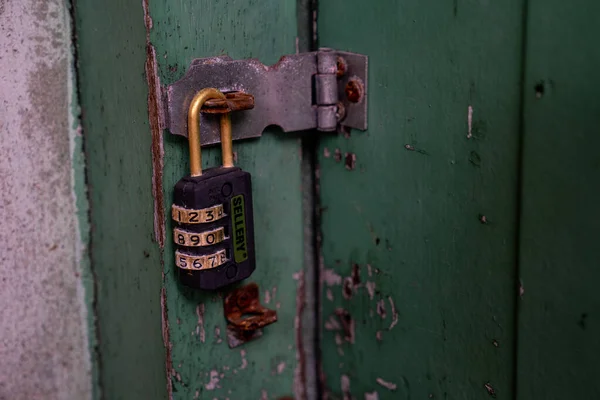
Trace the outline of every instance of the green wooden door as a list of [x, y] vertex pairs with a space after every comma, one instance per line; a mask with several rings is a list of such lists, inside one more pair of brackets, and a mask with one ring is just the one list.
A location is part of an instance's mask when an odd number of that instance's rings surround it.
[[[578, 0], [578, 7], [531, 0], [456, 0], [444, 2], [331, 0], [315, 1], [194, 0], [170, 1], [77, 0], [74, 10], [77, 39], [78, 89], [88, 165], [91, 230], [91, 259], [96, 297], [89, 318], [95, 322], [97, 389], [105, 399], [276, 399], [287, 395], [300, 399], [488, 399], [567, 399], [577, 384], [580, 398], [598, 398], [597, 367], [598, 296], [594, 292], [598, 191], [597, 125], [600, 113], [594, 96], [600, 60], [590, 38], [600, 30], [592, 0]], [[259, 283], [264, 304], [278, 311], [279, 319], [260, 339], [233, 350], [227, 346], [222, 301], [224, 293], [195, 292], [179, 285], [175, 275], [170, 217], [173, 184], [188, 172], [187, 142], [164, 130], [160, 89], [182, 77], [192, 59], [225, 54], [235, 58], [254, 57], [269, 65], [285, 54], [316, 49], [316, 44], [369, 55], [369, 130], [342, 134], [269, 130], [260, 139], [234, 143], [238, 165], [253, 173], [258, 268], [250, 280]], [[204, 167], [220, 163], [218, 148], [204, 149]], [[573, 77], [569, 62], [581, 67]]]
[[[76, 3], [81, 100], [88, 158], [93, 232], [92, 259], [97, 281], [96, 304], [100, 384], [105, 399], [219, 398], [242, 399], [303, 395], [316, 372], [310, 365], [314, 324], [313, 308], [305, 307], [304, 282], [304, 235], [302, 201], [302, 158], [301, 135], [268, 131], [259, 139], [234, 144], [238, 166], [252, 173], [258, 269], [251, 278], [260, 285], [263, 304], [278, 311], [278, 322], [265, 330], [265, 337], [232, 350], [227, 345], [222, 293], [200, 292], [182, 287], [176, 279], [170, 217], [173, 185], [189, 172], [187, 141], [162, 130], [160, 88], [180, 79], [193, 59], [226, 53], [234, 58], [254, 57], [269, 65], [276, 62], [281, 55], [295, 53], [297, 43], [296, 2], [291, 0], [277, 2], [235, 1], [81, 1]], [[220, 164], [218, 148], [204, 150], [204, 168]]]
[[[485, 399], [491, 389], [502, 398], [512, 397], [515, 344], [514, 320], [517, 244], [518, 172], [523, 1], [519, 0], [500, 2], [424, 2], [411, 0], [368, 2], [329, 1], [320, 3], [320, 42], [370, 55], [369, 131], [322, 139], [319, 152], [324, 265], [323, 306], [323, 362], [327, 388], [337, 396], [362, 398], [365, 393], [377, 393], [380, 399], [436, 398], [441, 399]], [[350, 333], [331, 328], [330, 322], [343, 310], [352, 322]], [[342, 162], [328, 154], [342, 153]], [[349, 167], [346, 154], [357, 160]]]
[[594, 93], [599, 87], [600, 52], [594, 40], [600, 33], [597, 1], [443, 1], [320, 1], [319, 6], [319, 41], [325, 45], [370, 55], [369, 132], [322, 138], [318, 154], [322, 213], [322, 363], [326, 389], [335, 398], [413, 399], [418, 398], [457, 399], [515, 398], [528, 399], [600, 398], [600, 387], [594, 379], [600, 371], [596, 358], [600, 345], [597, 314], [600, 298], [596, 289], [598, 258], [597, 243], [600, 163], [598, 153], [600, 110]]

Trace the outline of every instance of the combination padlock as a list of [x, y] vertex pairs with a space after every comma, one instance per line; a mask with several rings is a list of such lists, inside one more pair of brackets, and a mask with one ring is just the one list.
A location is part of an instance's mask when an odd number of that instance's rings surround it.
[[206, 88], [197, 93], [190, 103], [188, 114], [188, 128], [191, 175], [183, 178], [175, 185], [172, 218], [174, 222], [173, 237], [176, 247], [175, 258], [180, 280], [184, 285], [200, 289], [213, 290], [249, 277], [255, 268], [255, 254], [252, 203], [251, 178], [250, 174], [233, 165], [232, 137], [230, 117], [229, 113], [222, 114], [220, 124], [221, 134], [222, 166], [202, 171], [201, 162], [200, 123], [200, 111], [204, 103], [210, 99], [225, 99], [224, 93], [212, 88]]

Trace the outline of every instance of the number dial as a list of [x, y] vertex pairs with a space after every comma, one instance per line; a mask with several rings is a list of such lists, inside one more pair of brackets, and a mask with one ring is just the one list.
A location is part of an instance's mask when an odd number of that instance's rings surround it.
[[219, 227], [219, 228], [202, 232], [191, 232], [178, 228], [174, 228], [173, 233], [174, 242], [182, 246], [195, 247], [209, 246], [218, 243], [223, 242], [225, 239], [224, 227]]
[[228, 262], [225, 250], [220, 250], [215, 253], [206, 255], [192, 255], [183, 253], [179, 251], [175, 251], [175, 259], [176, 263], [180, 269], [193, 270], [202, 270], [215, 268]]
[[189, 209], [175, 205], [172, 206], [172, 217], [175, 222], [186, 224], [195, 224], [206, 223], [216, 221], [224, 217], [225, 215], [222, 203], [218, 205], [202, 209]]

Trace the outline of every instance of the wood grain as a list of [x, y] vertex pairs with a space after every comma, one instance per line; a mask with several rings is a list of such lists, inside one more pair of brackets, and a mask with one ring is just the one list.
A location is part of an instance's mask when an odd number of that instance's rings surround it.
[[[180, 285], [175, 275], [171, 232], [173, 227], [168, 208], [164, 265], [166, 298], [172, 363], [171, 378], [173, 399], [210, 398], [272, 398], [293, 394], [299, 349], [297, 340], [301, 327], [294, 324], [297, 314], [297, 294], [303, 266], [303, 241], [301, 200], [300, 145], [299, 136], [270, 129], [259, 139], [234, 143], [238, 166], [252, 173], [257, 269], [248, 280], [259, 284], [263, 304], [278, 311], [278, 322], [265, 328], [261, 338], [234, 349], [228, 347], [226, 337], [226, 322], [223, 313], [223, 293], [193, 291]], [[267, 64], [275, 63], [281, 55], [295, 53], [296, 5], [294, 1], [270, 2], [237, 0], [233, 1], [167, 2], [151, 2], [150, 11], [153, 21], [151, 40], [156, 49], [161, 83], [167, 85], [182, 77], [192, 59], [227, 54], [235, 59], [253, 57]], [[189, 172], [187, 141], [164, 132], [164, 192], [166, 208], [172, 204], [172, 189], [176, 182]], [[219, 147], [203, 149], [203, 168], [221, 164]]]
[[600, 4], [592, 0], [579, 0], [567, 3], [554, 0], [546, 1], [529, 1], [524, 100], [523, 172], [520, 238], [520, 275], [523, 291], [519, 301], [518, 359], [518, 399], [537, 399], [600, 398], [600, 385], [596, 378], [600, 372], [597, 356], [600, 352], [600, 297], [597, 286], [600, 251], [598, 245], [600, 213], [600, 192], [598, 183], [600, 174], [600, 104], [597, 99], [600, 82], [600, 50], [593, 39], [600, 35]]
[[369, 131], [328, 137], [320, 141], [320, 185], [322, 205], [323, 299], [323, 367], [327, 386], [334, 398], [376, 396], [381, 399], [435, 398], [440, 399], [488, 398], [493, 393], [502, 398], [510, 398], [513, 392], [515, 276], [522, 30], [522, 0], [497, 3], [485, 1], [423, 2], [414, 0], [366, 2], [354, 0], [319, 2], [319, 45], [369, 54]]

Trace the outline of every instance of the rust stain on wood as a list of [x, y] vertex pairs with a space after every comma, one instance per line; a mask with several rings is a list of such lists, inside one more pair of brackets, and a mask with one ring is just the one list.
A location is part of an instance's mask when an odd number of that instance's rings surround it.
[[[155, 50], [150, 41], [150, 31], [152, 27], [152, 19], [149, 13], [149, 0], [142, 0], [142, 4], [146, 34], [146, 49], [145, 72], [148, 88], [148, 95], [147, 102], [149, 123], [152, 137], [151, 146], [153, 172], [152, 177], [152, 190], [154, 201], [154, 227], [155, 239], [160, 248], [161, 267], [164, 268], [163, 250], [165, 241], [165, 221], [163, 189], [163, 159], [164, 153], [162, 131], [164, 127], [164, 117], [160, 84]], [[167, 392], [169, 400], [173, 400], [173, 390], [172, 381], [169, 375], [173, 368], [172, 363], [172, 345], [170, 341], [170, 330], [168, 316], [166, 290], [164, 285], [165, 275], [163, 270], [162, 274], [161, 305], [161, 320], [163, 342], [165, 349], [165, 364]]]
[[354, 344], [355, 340], [355, 323], [349, 312], [346, 310], [341, 308], [337, 308], [335, 312], [342, 326], [344, 334], [344, 340], [350, 344]]
[[304, 353], [304, 349], [302, 323], [302, 317], [305, 306], [305, 284], [304, 271], [301, 271], [293, 276], [297, 280], [296, 305], [295, 327], [296, 345], [296, 357], [298, 363], [295, 370], [293, 387], [295, 398], [299, 400], [303, 400], [306, 399], [306, 389], [305, 391], [306, 375], [305, 366], [306, 362]]
[[[167, 391], [170, 400], [172, 400], [172, 382], [168, 372], [172, 370], [172, 360], [171, 349], [172, 345], [170, 342], [170, 333], [167, 308], [166, 290], [163, 285], [161, 292], [161, 300], [162, 334], [163, 342], [165, 347], [166, 355], [166, 361], [167, 387]], [[163, 274], [163, 283], [164, 281], [164, 272]]]
[[155, 239], [159, 244], [161, 249], [164, 248], [165, 236], [165, 221], [163, 187], [163, 159], [164, 155], [162, 131], [165, 125], [160, 82], [157, 71], [157, 67], [156, 52], [150, 41], [150, 31], [152, 27], [152, 20], [149, 14], [148, 0], [143, 0], [144, 16], [144, 20], [146, 28], [146, 54], [145, 71], [148, 87], [148, 115], [152, 138], [151, 150], [152, 154], [153, 176], [152, 188], [154, 200], [154, 221]]

